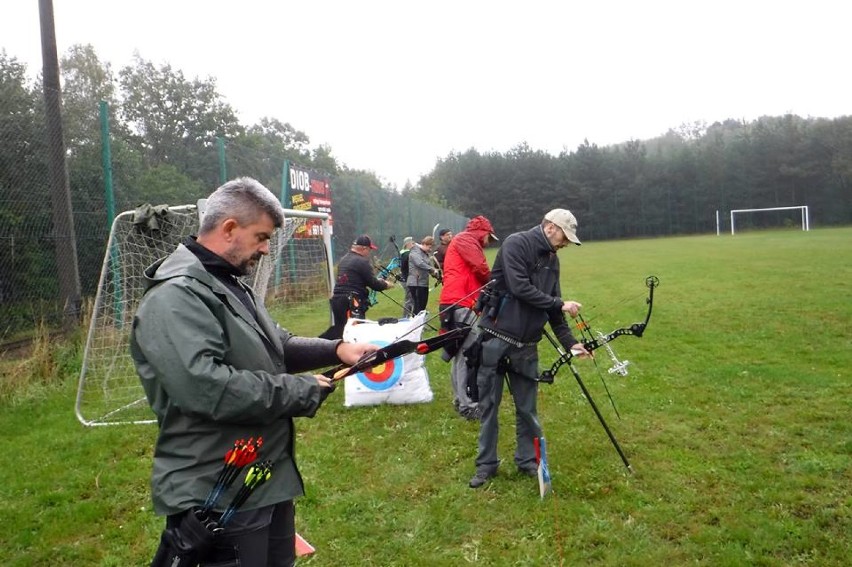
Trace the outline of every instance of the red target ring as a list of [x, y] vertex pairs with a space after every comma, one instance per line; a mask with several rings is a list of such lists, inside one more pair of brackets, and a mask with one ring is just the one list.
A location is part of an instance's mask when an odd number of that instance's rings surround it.
[[[397, 383], [403, 374], [403, 362], [402, 357], [389, 360], [365, 372], [359, 372], [355, 374], [360, 383], [370, 390], [380, 391], [389, 389]], [[370, 341], [371, 344], [375, 344], [381, 347], [385, 346], [390, 343], [380, 341]]]

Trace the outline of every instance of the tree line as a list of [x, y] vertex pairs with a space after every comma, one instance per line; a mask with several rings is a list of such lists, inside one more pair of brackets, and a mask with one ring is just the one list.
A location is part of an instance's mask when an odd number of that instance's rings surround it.
[[[557, 206], [571, 209], [577, 215], [582, 238], [593, 240], [715, 232], [716, 210], [725, 222], [731, 209], [809, 205], [812, 226], [852, 223], [852, 116], [829, 119], [787, 115], [778, 117], [765, 116], [753, 121], [729, 120], [709, 125], [699, 123], [669, 130], [665, 135], [646, 141], [633, 140], [610, 147], [600, 147], [587, 140], [575, 150], [554, 156], [522, 144], [505, 153], [481, 153], [474, 149], [449, 155], [437, 162], [435, 168], [421, 180], [414, 192], [423, 198], [441, 200], [465, 214], [484, 213], [490, 217], [497, 231], [504, 234], [539, 221], [546, 210]], [[737, 222], [758, 227], [779, 221], [772, 216], [758, 215]]]

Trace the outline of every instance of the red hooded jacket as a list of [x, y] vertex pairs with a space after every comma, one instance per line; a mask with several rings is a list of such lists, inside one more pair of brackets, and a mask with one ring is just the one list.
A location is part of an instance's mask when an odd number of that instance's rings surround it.
[[489, 220], [483, 216], [477, 216], [469, 221], [464, 231], [455, 235], [449, 244], [444, 261], [443, 270], [443, 284], [439, 301], [439, 305], [449, 305], [457, 302], [460, 307], [472, 308], [477, 301], [478, 293], [472, 293], [490, 280], [490, 270], [483, 251], [484, 243], [489, 235], [493, 234], [493, 228]]

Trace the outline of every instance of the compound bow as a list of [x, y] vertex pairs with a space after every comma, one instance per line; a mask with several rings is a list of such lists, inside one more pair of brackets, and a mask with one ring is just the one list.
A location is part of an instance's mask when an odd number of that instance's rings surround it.
[[[645, 282], [649, 290], [649, 295], [646, 301], [648, 308], [644, 321], [632, 324], [628, 327], [615, 330], [608, 334], [597, 333], [595, 337], [587, 336], [591, 331], [588, 325], [583, 319], [579, 317], [581, 331], [586, 339], [580, 342], [589, 354], [601, 347], [605, 347], [613, 359], [614, 364], [610, 371], [626, 374], [626, 368], [628, 361], [619, 361], [608, 344], [620, 336], [632, 335], [641, 338], [649, 322], [653, 307], [653, 297], [655, 288], [659, 286], [659, 278], [652, 275], [646, 278]], [[633, 469], [590, 394], [577, 371], [571, 362], [574, 357], [579, 355], [571, 351], [565, 352], [551, 335], [545, 331], [545, 335], [557, 350], [560, 355], [556, 362], [538, 378], [540, 382], [552, 383], [559, 368], [567, 364], [581, 389], [627, 469], [632, 473]]]
[[[635, 336], [641, 338], [646, 329], [652, 313], [654, 292], [655, 288], [659, 286], [659, 278], [652, 275], [646, 278], [645, 283], [649, 290], [649, 294], [646, 300], [648, 308], [644, 321], [635, 323], [627, 327], [614, 330], [608, 334], [598, 333], [596, 337], [589, 336], [581, 342], [586, 351], [591, 352], [601, 347], [606, 347], [613, 360], [613, 368], [609, 369], [611, 374], [617, 372], [622, 375], [626, 375], [626, 367], [629, 361], [619, 361], [614, 352], [607, 344], [621, 336]], [[540, 377], [540, 381], [549, 383], [553, 382], [553, 379], [561, 366], [570, 363], [575, 354], [569, 351], [560, 356], [549, 369], [544, 371]], [[583, 320], [581, 316], [577, 316], [580, 322], [578, 326], [584, 335], [590, 330], [589, 325]]]
[[[377, 271], [377, 277], [389, 281], [396, 283], [400, 282], [402, 278], [401, 273], [401, 262], [400, 257], [401, 253], [399, 249], [396, 245], [395, 236], [391, 234], [388, 244], [385, 245], [385, 250], [389, 244], [393, 244], [397, 254], [390, 260], [387, 265], [382, 264], [379, 260], [374, 257], [373, 262]], [[371, 288], [368, 292], [368, 304], [370, 307], [375, 306], [378, 302], [378, 292]], [[383, 248], [382, 254], [385, 252]]]

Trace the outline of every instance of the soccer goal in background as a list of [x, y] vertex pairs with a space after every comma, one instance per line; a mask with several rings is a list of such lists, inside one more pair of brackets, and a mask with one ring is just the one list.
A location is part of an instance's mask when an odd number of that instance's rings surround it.
[[[144, 289], [143, 270], [159, 259], [171, 253], [187, 235], [196, 234], [206, 200], [200, 200], [197, 205], [145, 207], [119, 214], [112, 224], [90, 322], [79, 381], [75, 409], [78, 420], [86, 426], [123, 424], [154, 423], [155, 419], [148, 405], [129, 353], [129, 335], [134, 315]], [[245, 279], [258, 298], [263, 298], [269, 308], [315, 309], [318, 304], [326, 304], [333, 280], [330, 227], [327, 214], [285, 209], [285, 223], [270, 240], [270, 254], [262, 258], [253, 274]]]
[[[730, 226], [732, 235], [736, 235], [736, 230], [735, 219], [737, 214], [752, 213], [759, 213], [773, 211], [800, 210], [801, 231], [809, 231], [809, 213], [808, 206], [790, 206], [786, 207], [781, 207], [759, 208], [730, 210]], [[721, 235], [721, 227], [719, 211], [716, 211], [716, 219], [717, 235]]]

